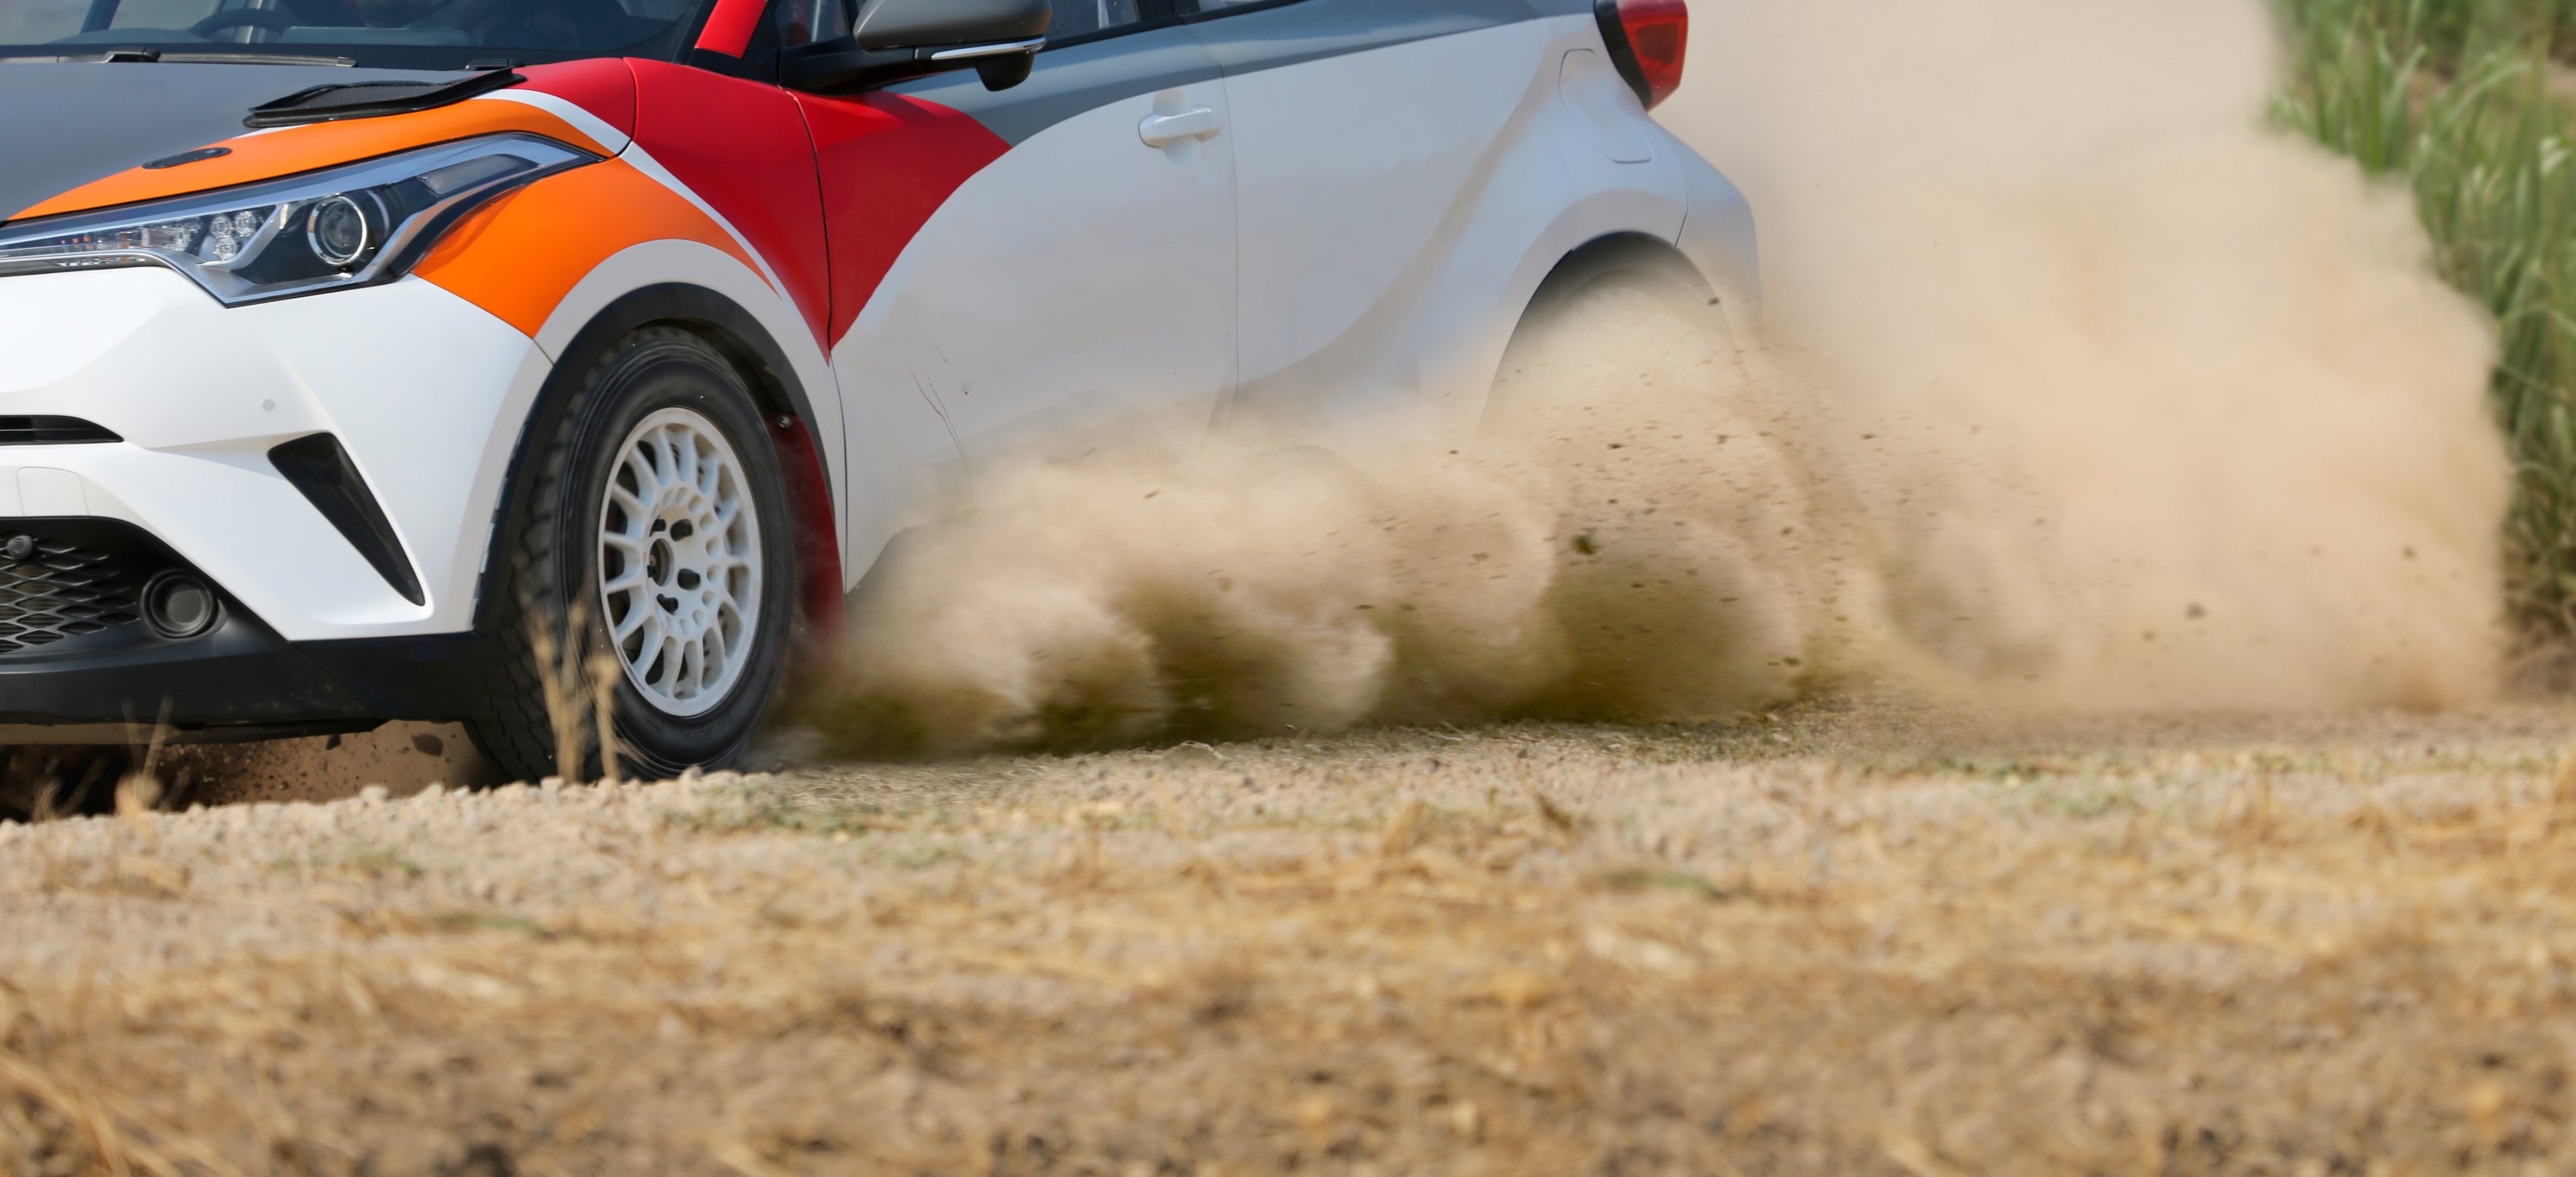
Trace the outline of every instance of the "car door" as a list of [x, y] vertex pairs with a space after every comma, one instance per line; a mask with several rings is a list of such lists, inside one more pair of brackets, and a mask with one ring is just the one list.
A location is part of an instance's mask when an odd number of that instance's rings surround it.
[[1172, 0], [1057, 0], [1056, 25], [1027, 82], [994, 93], [971, 71], [941, 74], [860, 96], [799, 95], [817, 151], [834, 274], [835, 368], [849, 398], [881, 405], [929, 406], [967, 457], [970, 478], [1016, 453], [1071, 454], [1130, 439], [1177, 447], [1196, 443], [1233, 382], [1237, 337], [1234, 160], [1225, 86], [1215, 60], [1167, 11]]
[[1577, 58], [1568, 47], [1587, 42], [1593, 19], [1589, 2], [1461, 0], [1312, 0], [1236, 6], [1201, 0], [1192, 26], [1226, 70], [1238, 160], [1241, 296], [1240, 418], [1291, 427], [1320, 422], [1354, 423], [1409, 412], [1429, 394], [1456, 393], [1441, 367], [1465, 350], [1460, 341], [1493, 328], [1489, 295], [1522, 279], [1514, 271], [1536, 226], [1577, 203], [1572, 167], [1534, 126], [1560, 116], [1560, 74], [1599, 55]]

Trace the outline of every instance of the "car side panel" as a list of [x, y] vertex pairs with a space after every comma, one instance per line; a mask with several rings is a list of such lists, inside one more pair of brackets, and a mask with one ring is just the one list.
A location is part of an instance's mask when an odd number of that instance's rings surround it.
[[[1233, 145], [1228, 131], [1166, 151], [1145, 145], [1139, 126], [1159, 110], [1207, 107], [1223, 121], [1228, 109], [1218, 70], [1187, 29], [1167, 27], [1042, 53], [1030, 80], [1006, 92], [988, 92], [972, 72], [942, 75], [897, 88], [879, 99], [923, 104], [970, 119], [993, 153], [935, 201], [894, 200], [895, 214], [879, 218], [875, 195], [905, 158], [907, 127], [842, 142], [841, 123], [880, 115], [845, 100], [808, 100], [822, 152], [828, 202], [845, 190], [855, 208], [834, 230], [859, 237], [853, 252], [886, 266], [833, 353], [847, 393], [896, 431], [908, 476], [872, 503], [853, 503], [854, 519], [853, 567], [863, 567], [894, 532], [927, 520], [938, 491], [955, 489], [973, 466], [1031, 446], [1077, 444], [1113, 424], [1132, 437], [1141, 421], [1178, 445], [1196, 442], [1233, 378], [1235, 359]], [[945, 443], [971, 463], [943, 472], [931, 459]]]
[[[824, 342], [826, 355], [844, 357], [854, 323], [923, 225], [963, 183], [1009, 149], [978, 122], [944, 106], [899, 95], [879, 93], [844, 99], [794, 95], [816, 153], [818, 175], [839, 178], [821, 186], [829, 257], [829, 317]], [[853, 585], [885, 542], [935, 496], [962, 483], [964, 458], [936, 401], [906, 389], [886, 390], [852, 380], [843, 365], [827, 359], [843, 408], [840, 437], [849, 457], [847, 478], [835, 483], [843, 520], [844, 566]]]
[[[1285, 8], [1206, 22], [1198, 30], [1228, 67], [1240, 133], [1243, 364], [1235, 418], [1242, 427], [1296, 432], [1430, 412], [1430, 428], [1453, 431], [1473, 421], [1519, 312], [1558, 260], [1595, 237], [1628, 232], [1674, 241], [1686, 220], [1687, 188], [1680, 157], [1643, 135], [1644, 112], [1607, 64], [1588, 5], [1580, 14], [1531, 17], [1529, 5], [1442, 0], [1307, 0]], [[1314, 51], [1336, 28], [1359, 29], [1392, 42], [1325, 56]]]
[[1739, 343], [1752, 346], [1762, 339], [1762, 278], [1755, 212], [1741, 190], [1715, 167], [1658, 126], [1651, 129], [1664, 150], [1671, 150], [1682, 160], [1689, 194], [1689, 208], [1677, 246], [1713, 287]]

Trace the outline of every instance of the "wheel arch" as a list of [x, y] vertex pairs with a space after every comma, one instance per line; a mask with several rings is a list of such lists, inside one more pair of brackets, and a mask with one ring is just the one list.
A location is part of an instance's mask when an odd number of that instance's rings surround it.
[[1519, 324], [1546, 312], [1599, 275], [1626, 270], [1639, 270], [1657, 274], [1701, 296], [1712, 306], [1725, 306], [1726, 294], [1673, 243], [1645, 232], [1621, 231], [1597, 236], [1567, 253], [1551, 268], [1523, 309]]
[[[1651, 273], [1672, 282], [1681, 290], [1707, 303], [1741, 339], [1747, 317], [1736, 304], [1741, 301], [1724, 281], [1714, 280], [1672, 240], [1642, 230], [1618, 230], [1597, 234], [1560, 253], [1517, 306], [1517, 314], [1505, 320], [1475, 373], [1482, 381], [1473, 402], [1480, 421], [1492, 383], [1508, 363], [1511, 350], [1524, 335], [1528, 325], [1543, 318], [1599, 276], [1622, 271]], [[1541, 251], [1529, 260], [1535, 262], [1547, 255]]]
[[595, 314], [564, 345], [524, 419], [507, 467], [477, 590], [475, 629], [487, 631], [493, 619], [502, 564], [516, 521], [524, 516], [532, 482], [525, 469], [532, 439], [549, 436], [591, 364], [619, 340], [640, 329], [662, 325], [688, 331], [714, 346], [751, 388], [779, 458], [794, 516], [798, 621], [810, 634], [838, 635], [842, 600], [838, 513], [831, 476], [815, 426], [814, 400], [782, 346], [748, 310], [717, 291], [688, 282], [664, 282], [635, 289], [613, 300]]

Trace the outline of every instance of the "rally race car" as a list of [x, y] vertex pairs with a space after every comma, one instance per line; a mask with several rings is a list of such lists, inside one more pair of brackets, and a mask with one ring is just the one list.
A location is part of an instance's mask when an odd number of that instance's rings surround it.
[[543, 654], [582, 647], [613, 654], [616, 751], [651, 774], [740, 755], [799, 652], [826, 646], [848, 594], [898, 533], [928, 520], [1002, 453], [1091, 429], [1159, 430], [1184, 446], [1250, 418], [1378, 412], [1491, 377], [1524, 314], [1552, 283], [1613, 268], [1656, 275], [1743, 316], [1757, 299], [1752, 217], [1733, 186], [1645, 115], [1680, 83], [1688, 16], [1679, 0], [0, 0], [0, 612], [0, 744], [232, 739], [363, 730], [391, 720], [462, 721], [501, 770], [529, 778], [558, 769]]

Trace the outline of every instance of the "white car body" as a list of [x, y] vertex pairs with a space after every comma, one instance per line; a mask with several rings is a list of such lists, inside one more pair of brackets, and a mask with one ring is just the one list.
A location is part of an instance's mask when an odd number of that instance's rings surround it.
[[[193, 191], [170, 177], [205, 168], [202, 191], [331, 162], [341, 153], [506, 131], [545, 135], [601, 162], [543, 178], [474, 212], [405, 274], [349, 288], [229, 306], [173, 265], [0, 275], [0, 417], [74, 418], [115, 434], [113, 443], [0, 444], [0, 543], [15, 520], [97, 519], [131, 524], [255, 623], [239, 649], [316, 665], [300, 702], [256, 701], [263, 662], [213, 663], [191, 678], [189, 641], [136, 642], [84, 662], [80, 634], [0, 652], [0, 722], [20, 739], [76, 738], [159, 718], [200, 737], [363, 727], [387, 719], [457, 719], [473, 702], [458, 669], [478, 658], [495, 558], [530, 420], [616, 316], [670, 295], [735, 336], [827, 492], [795, 522], [837, 562], [799, 597], [817, 625], [889, 545], [1006, 455], [1113, 428], [1183, 449], [1228, 428], [1389, 417], [1467, 428], [1519, 319], [1550, 275], [1590, 251], [1654, 249], [1693, 276], [1747, 334], [1760, 312], [1752, 217], [1734, 186], [1650, 119], [1592, 0], [1269, 0], [1116, 27], [1103, 0], [1058, 0], [1057, 27], [1109, 14], [1113, 24], [1050, 44], [1024, 84], [990, 92], [970, 73], [933, 74], [857, 98], [803, 94], [731, 67], [758, 57], [764, 0], [714, 0], [684, 61], [581, 61], [525, 69], [526, 83], [418, 113], [218, 137], [200, 117], [139, 133], [127, 165], [203, 143], [234, 150], [225, 160], [0, 184], [0, 263], [12, 239]], [[216, 106], [291, 88], [293, 67], [63, 63], [0, 65], [0, 94], [38, 96], [60, 117], [115, 90], [118, 110], [220, 85]], [[337, 439], [417, 583], [411, 593], [270, 459], [279, 445], [317, 434]], [[603, 192], [630, 194], [642, 213], [589, 216]], [[541, 266], [487, 255], [532, 242], [554, 251]], [[124, 77], [172, 80], [171, 93], [135, 98]], [[42, 157], [43, 141], [10, 146], [12, 158]]]

